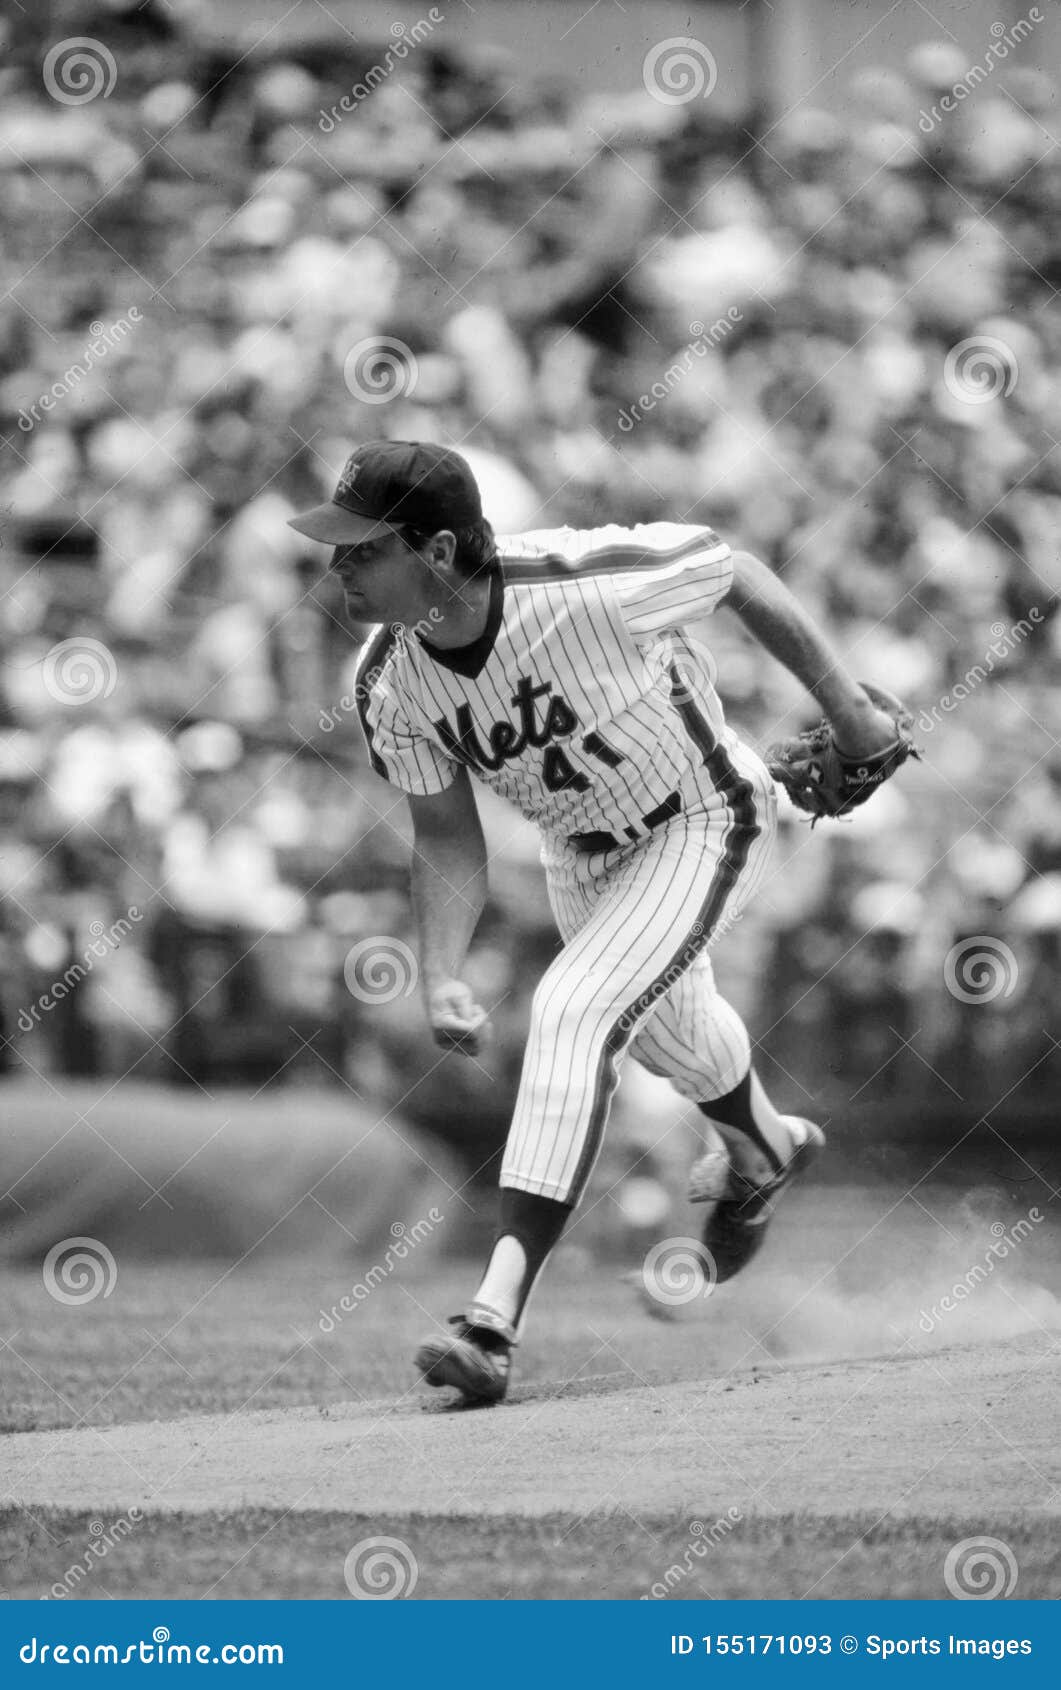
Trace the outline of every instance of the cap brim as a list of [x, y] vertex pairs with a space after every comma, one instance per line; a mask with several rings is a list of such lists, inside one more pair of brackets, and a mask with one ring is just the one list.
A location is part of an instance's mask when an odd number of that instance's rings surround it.
[[394, 525], [371, 517], [361, 516], [329, 501], [287, 520], [289, 526], [309, 539], [328, 545], [357, 545], [383, 534], [397, 531]]

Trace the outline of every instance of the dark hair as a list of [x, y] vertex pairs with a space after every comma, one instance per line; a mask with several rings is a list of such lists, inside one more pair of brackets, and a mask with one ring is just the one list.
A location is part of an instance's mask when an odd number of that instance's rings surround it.
[[[472, 525], [454, 530], [456, 545], [453, 564], [461, 574], [470, 580], [484, 574], [497, 560], [497, 543], [491, 524], [484, 518]], [[399, 529], [405, 542], [415, 549], [421, 548], [431, 536], [432, 531], [401, 523]]]

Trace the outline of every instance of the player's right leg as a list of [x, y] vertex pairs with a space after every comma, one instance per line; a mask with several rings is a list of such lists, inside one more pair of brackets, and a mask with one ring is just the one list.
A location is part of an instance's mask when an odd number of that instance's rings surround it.
[[704, 1243], [712, 1258], [712, 1272], [719, 1283], [734, 1276], [759, 1252], [777, 1199], [796, 1174], [802, 1171], [824, 1145], [824, 1135], [814, 1123], [778, 1111], [752, 1067], [750, 1041], [742, 1019], [716, 989], [710, 959], [705, 953], [677, 982], [635, 1040], [631, 1054], [653, 1073], [669, 1078], [676, 1091], [693, 1102], [710, 1127], [709, 1145], [715, 1146], [721, 1137], [729, 1153], [730, 1175], [724, 1190], [717, 1190], [717, 1157], [698, 1158], [690, 1174], [690, 1199], [709, 1202], [704, 1225]]
[[723, 1137], [734, 1166], [749, 1182], [763, 1183], [779, 1173], [792, 1151], [788, 1118], [776, 1109], [753, 1070], [750, 1038], [742, 1019], [730, 1003], [718, 993], [709, 956], [705, 953], [673, 986], [631, 1045], [631, 1056], [652, 1073], [668, 1079], [678, 1094], [692, 1102], [711, 1125], [710, 1143]]

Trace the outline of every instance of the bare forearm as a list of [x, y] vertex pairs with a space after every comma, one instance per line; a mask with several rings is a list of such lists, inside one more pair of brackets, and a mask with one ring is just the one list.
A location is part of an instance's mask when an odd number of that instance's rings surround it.
[[735, 554], [734, 583], [725, 601], [760, 644], [807, 688], [819, 703], [842, 739], [845, 725], [855, 729], [870, 707], [862, 689], [847, 671], [830, 642], [801, 604], [764, 563], [747, 553]]
[[411, 886], [419, 937], [421, 976], [426, 993], [441, 981], [459, 978], [469, 946], [484, 907], [487, 890], [487, 868], [485, 848], [481, 835], [474, 839], [418, 839], [412, 865]]
[[487, 890], [487, 856], [478, 810], [467, 769], [460, 768], [449, 786], [433, 794], [409, 796], [414, 835], [412, 892], [420, 943], [421, 984], [425, 1008], [436, 1044], [474, 1057], [481, 1053], [491, 1036], [488, 1017], [461, 976], [468, 948], [483, 909]]

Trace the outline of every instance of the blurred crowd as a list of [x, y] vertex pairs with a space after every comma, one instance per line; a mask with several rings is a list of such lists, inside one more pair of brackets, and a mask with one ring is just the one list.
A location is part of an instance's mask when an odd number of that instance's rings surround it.
[[[1061, 173], [1055, 88], [1022, 50], [940, 122], [924, 116], [968, 68], [955, 47], [926, 43], [901, 73], [859, 74], [849, 91], [858, 122], [806, 106], [772, 126], [754, 110], [729, 120], [709, 100], [661, 101], [650, 86], [604, 101], [486, 48], [451, 48], [433, 10], [403, 37], [227, 35], [207, 5], [52, 2], [9, 19], [0, 70], [0, 412], [7, 471], [0, 508], [0, 1063], [10, 1071], [153, 1075], [190, 1084], [331, 1078], [446, 1135], [476, 1119], [478, 1160], [499, 1143], [517, 1077], [529, 995], [555, 944], [529, 828], [486, 805], [496, 882], [473, 964], [500, 1033], [491, 1075], [431, 1049], [403, 974], [409, 940], [402, 803], [368, 772], [349, 696], [357, 641], [311, 547], [285, 527], [285, 516], [328, 492], [351, 443], [384, 434], [456, 444], [473, 462], [497, 531], [670, 518], [707, 523], [767, 559], [832, 630], [855, 672], [897, 690], [916, 710], [925, 757], [851, 823], [810, 830], [787, 814], [771, 881], [719, 955], [719, 977], [750, 1020], [789, 1107], [806, 1098], [998, 1096], [1018, 1084], [1031, 1107], [1059, 1078], [1051, 1010], [1061, 982], [1061, 760], [1053, 703], [1060, 667]], [[807, 720], [799, 689], [721, 617], [707, 629], [732, 719], [759, 746]], [[367, 987], [348, 959], [379, 935], [392, 944], [394, 977]], [[78, 36], [107, 49], [80, 66], [46, 61], [51, 45]]]

